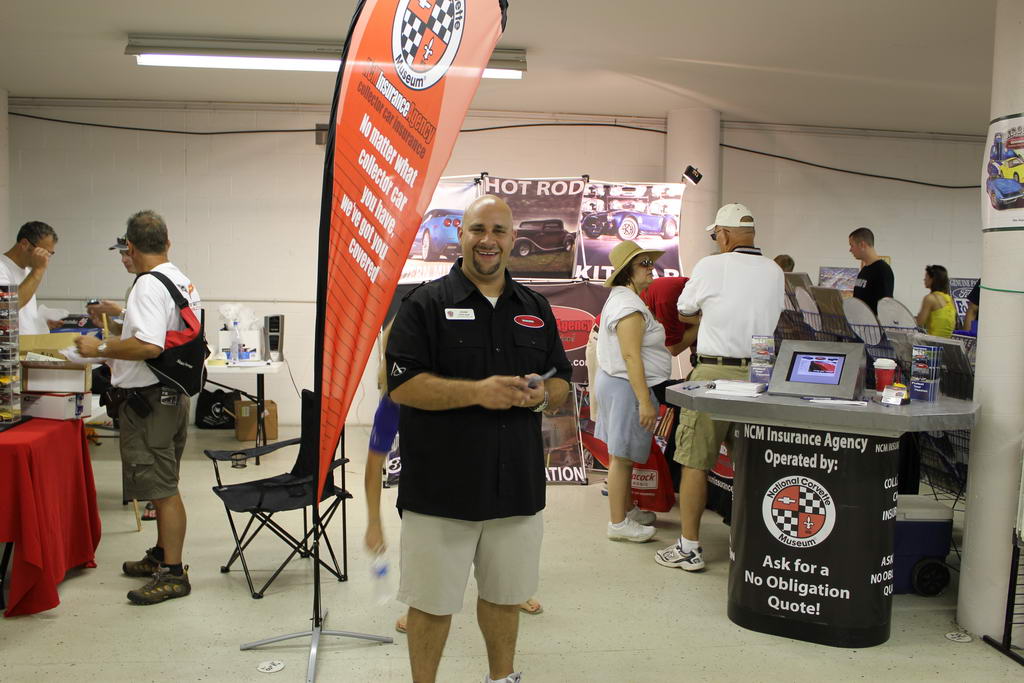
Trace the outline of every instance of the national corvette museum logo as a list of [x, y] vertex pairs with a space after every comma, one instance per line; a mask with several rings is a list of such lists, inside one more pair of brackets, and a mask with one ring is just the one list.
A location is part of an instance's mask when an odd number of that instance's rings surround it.
[[792, 476], [778, 480], [767, 489], [762, 504], [763, 519], [767, 529], [777, 541], [789, 546], [800, 548], [812, 547], [821, 543], [830, 535], [836, 520], [836, 508], [831, 494], [817, 481], [803, 476]]
[[392, 30], [392, 54], [397, 74], [405, 85], [415, 90], [424, 90], [433, 86], [444, 76], [453, 62], [458, 51], [465, 25], [466, 0], [401, 0], [397, 7]]

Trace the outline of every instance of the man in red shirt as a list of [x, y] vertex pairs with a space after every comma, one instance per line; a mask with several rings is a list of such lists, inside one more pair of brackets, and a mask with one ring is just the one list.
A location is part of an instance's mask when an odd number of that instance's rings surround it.
[[[655, 317], [664, 326], [666, 338], [665, 343], [666, 347], [673, 356], [677, 356], [695, 343], [697, 327], [682, 322], [679, 318], [677, 302], [689, 278], [685, 277], [659, 277], [654, 280], [640, 296]], [[682, 467], [674, 460], [675, 438], [668, 438], [665, 456], [673, 481], [673, 486], [678, 489]], [[671, 379], [665, 383], [652, 387], [658, 400], [663, 404], [667, 403], [665, 395], [665, 387], [677, 383], [679, 380]]]
[[664, 326], [666, 335], [666, 346], [672, 355], [676, 356], [691, 345], [695, 339], [696, 334], [686, 334], [691, 326], [680, 321], [676, 304], [689, 278], [685, 277], [659, 277], [642, 293], [641, 297], [657, 320]]

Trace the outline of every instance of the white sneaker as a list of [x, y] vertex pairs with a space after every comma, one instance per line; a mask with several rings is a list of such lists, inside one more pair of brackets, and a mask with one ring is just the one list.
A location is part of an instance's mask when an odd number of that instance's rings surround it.
[[657, 518], [655, 513], [651, 511], [641, 510], [638, 506], [634, 506], [627, 514], [627, 517], [635, 521], [639, 524], [648, 526], [653, 525]]
[[648, 541], [655, 535], [656, 531], [655, 527], [638, 524], [635, 520], [626, 517], [621, 524], [616, 525], [608, 522], [607, 535], [610, 540], [617, 541], [626, 541], [642, 543]]
[[705, 563], [702, 556], [702, 548], [699, 547], [695, 550], [688, 552], [683, 552], [678, 543], [656, 552], [655, 560], [659, 564], [666, 567], [677, 568], [690, 572], [699, 571], [705, 569]]
[[484, 675], [483, 683], [520, 683], [521, 679], [521, 672], [515, 672], [504, 678], [496, 680], [490, 678], [488, 673]]

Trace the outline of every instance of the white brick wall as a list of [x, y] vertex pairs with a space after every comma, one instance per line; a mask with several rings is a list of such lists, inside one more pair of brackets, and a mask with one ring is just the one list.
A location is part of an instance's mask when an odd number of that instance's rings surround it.
[[[723, 148], [723, 202], [740, 202], [749, 205], [758, 222], [759, 242], [769, 256], [787, 252], [795, 258], [797, 270], [808, 272], [816, 283], [819, 266], [857, 266], [848, 252], [848, 234], [857, 227], [868, 226], [875, 234], [878, 253], [891, 256], [896, 279], [895, 296], [915, 313], [927, 291], [922, 284], [925, 265], [944, 264], [952, 277], [978, 277], [981, 271], [981, 194], [978, 189], [946, 190], [833, 172]], [[984, 149], [983, 143], [730, 129], [723, 130], [723, 143], [764, 151], [840, 168], [951, 185], [976, 185]]]
[[[173, 260], [195, 280], [214, 320], [219, 303], [242, 299], [259, 314], [286, 314], [286, 354], [299, 387], [311, 387], [317, 232], [324, 147], [315, 146], [313, 133], [286, 133], [199, 137], [90, 128], [10, 117], [11, 222], [14, 227], [31, 218], [51, 222], [61, 236], [56, 259], [40, 291], [47, 303], [81, 311], [88, 297], [121, 298], [130, 279], [107, 247], [123, 230], [126, 217], [138, 209], [151, 208], [163, 214], [169, 225]], [[770, 254], [786, 251], [816, 278], [818, 265], [853, 265], [846, 251], [846, 236], [853, 227], [866, 224], [878, 233], [881, 253], [894, 256], [898, 297], [914, 309], [925, 291], [918, 285], [924, 264], [937, 262], [948, 266], [952, 275], [975, 276], [980, 269], [978, 191], [942, 191], [842, 175], [726, 150], [723, 165], [723, 200], [746, 202], [758, 216], [762, 243]], [[615, 128], [571, 128], [531, 128], [463, 134], [457, 143], [446, 175], [489, 173], [513, 178], [586, 174], [598, 180], [663, 181], [664, 136]], [[722, 137], [726, 142], [860, 170], [966, 184], [977, 179], [981, 144], [729, 130]], [[16, 110], [67, 119], [122, 125], [197, 130], [309, 128], [327, 119], [327, 112], [57, 107], [32, 109]], [[268, 397], [278, 401], [281, 423], [298, 423], [298, 402], [287, 374], [267, 378]], [[374, 357], [348, 420], [364, 424], [371, 421], [376, 402]], [[469, 117], [466, 127], [527, 122], [531, 119], [483, 113]]]

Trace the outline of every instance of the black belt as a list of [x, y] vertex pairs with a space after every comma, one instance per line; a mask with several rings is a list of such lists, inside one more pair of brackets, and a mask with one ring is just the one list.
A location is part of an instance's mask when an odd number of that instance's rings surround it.
[[121, 391], [128, 392], [132, 391], [139, 392], [146, 392], [154, 390], [161, 388], [162, 385], [158, 383], [154, 384], [141, 387], [133, 387], [120, 389]]
[[703, 364], [708, 364], [743, 367], [749, 365], [751, 359], [747, 358], [737, 358], [716, 356], [698, 355], [698, 363]]

